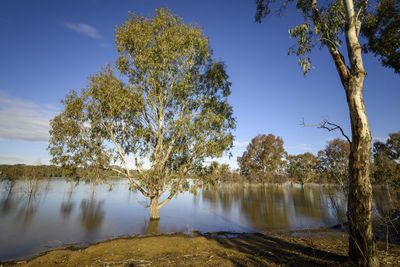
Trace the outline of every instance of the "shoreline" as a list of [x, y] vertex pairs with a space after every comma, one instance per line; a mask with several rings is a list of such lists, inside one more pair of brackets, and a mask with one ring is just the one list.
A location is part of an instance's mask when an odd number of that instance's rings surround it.
[[121, 240], [139, 239], [153, 237], [176, 237], [193, 238], [197, 237], [216, 238], [234, 238], [246, 236], [246, 237], [260, 234], [276, 236], [283, 235], [293, 235], [300, 236], [320, 233], [323, 232], [329, 232], [334, 231], [345, 232], [348, 230], [342, 228], [342, 224], [347, 226], [347, 223], [330, 226], [322, 226], [318, 228], [283, 229], [276, 229], [257, 232], [241, 232], [227, 231], [205, 232], [201, 232], [196, 230], [188, 232], [172, 232], [158, 233], [136, 234], [130, 234], [107, 238], [92, 242], [69, 243], [65, 243], [58, 247], [51, 247], [47, 250], [7, 260], [0, 260], [0, 267], [5, 264], [14, 264], [20, 262], [28, 262], [34, 259], [45, 255], [53, 251], [60, 250], [69, 250], [73, 251], [85, 249], [89, 247], [104, 243]]
[[[138, 236], [124, 236], [91, 244], [72, 244], [42, 253], [29, 259], [0, 262], [0, 266], [82, 266], [86, 265], [93, 266], [143, 266], [147, 265], [156, 266], [174, 265], [181, 266], [185, 265], [220, 266], [257, 266], [262, 265], [266, 266], [293, 265], [305, 266], [310, 265], [333, 265], [350, 266], [347, 256], [348, 242], [348, 233], [342, 228], [335, 226], [310, 229], [288, 230], [280, 230], [265, 232], [244, 233], [224, 232], [202, 233], [198, 232], [184, 233], [154, 234]], [[381, 265], [400, 265], [400, 244], [389, 244], [389, 254], [384, 251], [387, 245], [383, 242], [377, 241], [378, 257]]]

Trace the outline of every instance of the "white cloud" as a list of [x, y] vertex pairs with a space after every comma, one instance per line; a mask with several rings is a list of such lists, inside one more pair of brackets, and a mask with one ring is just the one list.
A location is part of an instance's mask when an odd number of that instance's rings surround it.
[[47, 142], [49, 138], [49, 121], [56, 113], [55, 108], [51, 108], [47, 105], [39, 105], [33, 102], [25, 100], [14, 98], [0, 92], [0, 139], [5, 140], [41, 141]]
[[96, 28], [90, 25], [82, 23], [64, 23], [64, 24], [67, 28], [72, 30], [76, 32], [87, 36], [94, 39], [103, 39], [102, 35], [99, 32]]
[[300, 147], [298, 148], [305, 151], [309, 151], [313, 149], [313, 146], [310, 144], [301, 144], [297, 147]]
[[27, 157], [12, 155], [1, 155], [0, 153], [0, 164], [11, 164], [9, 165], [18, 164], [38, 165], [44, 165], [42, 164], [49, 165], [50, 163], [48, 158], [43, 158], [39, 157], [35, 159]]
[[246, 146], [251, 142], [248, 141], [234, 141], [233, 144], [233, 146], [237, 147]]
[[310, 144], [303, 144], [305, 143], [293, 146], [287, 146], [286, 149], [295, 150], [308, 151], [312, 151], [314, 149], [312, 145]]
[[380, 142], [385, 143], [388, 139], [388, 137], [374, 137], [373, 140], [373, 142]]

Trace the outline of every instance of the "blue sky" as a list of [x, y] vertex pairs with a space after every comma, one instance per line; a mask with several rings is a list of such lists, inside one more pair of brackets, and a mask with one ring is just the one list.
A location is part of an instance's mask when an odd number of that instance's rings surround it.
[[[25, 163], [29, 164], [48, 163], [50, 157], [46, 151], [48, 136], [48, 121], [62, 109], [60, 101], [70, 89], [79, 89], [85, 87], [88, 77], [107, 63], [113, 63], [117, 57], [114, 42], [114, 26], [122, 24], [130, 11], [140, 15], [151, 15], [156, 7], [169, 7], [172, 13], [182, 16], [185, 22], [199, 24], [209, 38], [216, 57], [225, 61], [232, 86], [232, 93], [229, 100], [234, 109], [237, 125], [233, 158], [221, 160], [236, 167], [236, 157], [242, 154], [250, 140], [258, 134], [274, 134], [283, 138], [285, 149], [292, 154], [308, 152], [315, 153], [324, 147], [327, 141], [341, 135], [315, 128], [303, 128], [300, 124], [303, 117], [307, 123], [316, 123], [326, 118], [342, 126], [346, 133], [350, 135], [349, 118], [345, 95], [333, 63], [325, 49], [312, 51], [312, 61], [315, 67], [304, 79], [295, 56], [287, 56], [287, 49], [295, 43], [289, 39], [288, 29], [302, 20], [292, 9], [283, 17], [271, 17], [261, 24], [254, 23], [255, 5], [253, 0], [205, 0], [201, 1], [181, 0], [172, 1], [126, 0], [105, 1], [99, 0], [36, 0], [1, 0], [0, 8], [0, 164]], [[377, 59], [370, 54], [363, 56], [367, 73], [364, 96], [373, 138], [385, 138], [389, 133], [400, 131], [400, 77], [391, 70], [382, 67]]]

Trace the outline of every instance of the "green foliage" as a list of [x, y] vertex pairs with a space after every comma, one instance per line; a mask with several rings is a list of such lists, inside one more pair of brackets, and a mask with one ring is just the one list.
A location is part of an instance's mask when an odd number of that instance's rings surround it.
[[[257, 22], [261, 23], [262, 19], [271, 13], [271, 8], [276, 8], [280, 15], [290, 2], [295, 2], [297, 10], [303, 17], [304, 22], [289, 29], [289, 37], [296, 39], [296, 44], [288, 49], [288, 54], [295, 54], [298, 58], [298, 62], [305, 76], [313, 67], [310, 56], [312, 50], [318, 43], [321, 48], [326, 46], [329, 49], [338, 49], [342, 43], [343, 32], [345, 27], [345, 13], [342, 0], [320, 2], [318, 7], [313, 8], [313, 0], [291, 0], [287, 1], [269, 0], [256, 0], [257, 8], [255, 18]], [[315, 5], [318, 3], [315, 0]]]
[[389, 139], [385, 143], [377, 141], [373, 145], [373, 156], [374, 160], [373, 169], [374, 182], [378, 184], [387, 184], [396, 187], [400, 187], [400, 161], [399, 163], [400, 155], [400, 131], [398, 132], [389, 134]]
[[84, 177], [93, 181], [102, 177], [118, 177], [118, 174], [112, 171], [99, 170], [99, 169], [90, 167], [88, 168], [78, 168], [74, 170], [70, 169], [61, 168], [60, 166], [52, 165], [33, 165], [18, 164], [14, 165], [0, 165], [0, 178], [5, 178], [10, 180], [23, 178], [24, 179], [29, 179], [36, 180], [36, 179], [61, 177], [68, 178], [80, 179]]
[[374, 10], [366, 16], [364, 25], [363, 25], [361, 33], [366, 37], [368, 42], [364, 45], [364, 49], [366, 52], [370, 51], [381, 60], [383, 66], [393, 68], [396, 73], [400, 73], [400, 0], [382, 0]]
[[0, 178], [4, 178], [12, 180], [21, 178], [32, 179], [48, 178], [55, 177], [62, 177], [62, 172], [61, 168], [53, 165], [33, 165], [17, 164], [15, 165], [0, 165]]
[[[290, 2], [295, 2], [297, 10], [303, 17], [303, 22], [293, 27], [289, 31], [289, 37], [296, 39], [296, 44], [289, 49], [288, 54], [295, 54], [298, 58], [298, 62], [302, 69], [304, 75], [313, 68], [311, 62], [310, 53], [315, 46], [319, 44], [321, 48], [326, 46], [331, 51], [339, 51], [341, 46], [344, 41], [344, 33], [347, 23], [343, 0], [316, 1], [310, 0], [290, 0], [286, 1], [272, 0], [256, 0], [256, 11], [255, 20], [260, 23], [267, 15], [271, 14], [272, 9], [277, 9], [275, 13], [280, 14], [285, 10]], [[361, 34], [366, 38], [366, 42], [363, 47], [366, 52], [370, 51], [381, 60], [383, 66], [393, 68], [396, 73], [400, 73], [400, 0], [379, 0], [376, 7], [368, 9], [367, 6], [368, 1], [359, 0], [355, 0], [354, 4], [357, 17], [356, 18], [361, 24]]]
[[308, 152], [307, 153], [296, 155], [289, 155], [288, 158], [288, 166], [287, 170], [290, 177], [297, 179], [302, 185], [313, 180], [315, 178], [316, 174], [316, 166], [318, 162], [317, 158], [312, 154]]
[[283, 147], [283, 141], [280, 137], [276, 137], [272, 134], [267, 135], [263, 134], [264, 135], [258, 135], [252, 139], [246, 150], [241, 157], [237, 158], [240, 169], [242, 175], [246, 175], [257, 176], [264, 180], [271, 180], [272, 176], [279, 174], [283, 167], [285, 162], [284, 159], [286, 153]]
[[206, 185], [207, 184], [209, 184], [213, 186], [218, 184], [219, 180], [220, 181], [228, 174], [229, 170], [229, 165], [227, 164], [219, 164], [218, 162], [214, 161], [209, 165], [210, 166], [205, 167], [202, 174], [205, 178]]
[[330, 141], [329, 141], [324, 150], [318, 152], [318, 160], [319, 162], [317, 167], [320, 174], [326, 175], [329, 182], [336, 183], [342, 185], [348, 184], [349, 174], [349, 170], [348, 172], [349, 164], [350, 144], [345, 140], [338, 138], [336, 138]]
[[[119, 56], [114, 69], [108, 65], [99, 72], [90, 76], [88, 86], [79, 92], [71, 91], [64, 101], [64, 111], [51, 121], [51, 137], [49, 147], [50, 153], [53, 157], [52, 162], [69, 168], [90, 167], [97, 169], [111, 169], [127, 177], [134, 188], [139, 190], [147, 197], [157, 197], [170, 188], [171, 195], [187, 189], [186, 175], [200, 166], [206, 157], [218, 157], [231, 148], [233, 139], [232, 130], [235, 126], [232, 109], [227, 100], [230, 93], [230, 86], [224, 63], [213, 60], [208, 38], [204, 35], [199, 27], [183, 23], [181, 18], [173, 15], [166, 9], [157, 9], [154, 16], [145, 18], [131, 13], [128, 19], [120, 26], [116, 28], [116, 44]], [[135, 164], [135, 174], [128, 169]]]

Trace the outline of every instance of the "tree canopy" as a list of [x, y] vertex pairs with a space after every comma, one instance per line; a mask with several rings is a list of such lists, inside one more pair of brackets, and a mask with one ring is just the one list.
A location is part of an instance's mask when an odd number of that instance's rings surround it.
[[238, 162], [242, 175], [251, 175], [260, 177], [262, 179], [268, 179], [272, 175], [277, 174], [278, 171], [281, 171], [285, 161], [284, 160], [286, 153], [283, 147], [283, 141], [281, 137], [276, 137], [272, 134], [267, 135], [263, 134], [260, 134], [253, 138], [243, 154], [242, 157], [238, 157]]
[[364, 45], [364, 50], [367, 52], [371, 52], [381, 60], [383, 66], [393, 68], [396, 73], [400, 74], [400, 0], [383, 0], [378, 2], [377, 6], [371, 12], [366, 15], [365, 22], [361, 30], [361, 34], [368, 40]]
[[[330, 53], [334, 58], [338, 57], [335, 65], [345, 70], [346, 66], [337, 64], [341, 61], [344, 63], [344, 57], [340, 51], [342, 46], [345, 42], [344, 38], [345, 28], [348, 22], [346, 18], [346, 9], [343, 0], [317, 1], [319, 0], [291, 0], [287, 1], [267, 0], [256, 0], [257, 7], [255, 18], [256, 22], [261, 22], [275, 8], [278, 14], [282, 14], [290, 2], [294, 2], [298, 11], [304, 16], [304, 22], [295, 26], [289, 30], [290, 37], [296, 39], [296, 45], [289, 48], [288, 53], [296, 55], [304, 75], [313, 67], [310, 56], [312, 49], [317, 46], [321, 47], [327, 47]], [[397, 73], [400, 73], [400, 34], [398, 30], [400, 27], [400, 1], [396, 0], [382, 0], [374, 1], [375, 6], [368, 4], [368, 1], [358, 0], [354, 0], [356, 30], [357, 36], [361, 34], [365, 37], [363, 47], [365, 52], [369, 51], [379, 58], [383, 66], [391, 68]]]
[[398, 132], [389, 134], [389, 138], [386, 142], [376, 141], [373, 146], [374, 172], [374, 178], [376, 183], [391, 185], [395, 187], [399, 187], [400, 177], [400, 161], [399, 163], [400, 155], [400, 131]]
[[[233, 137], [232, 132], [235, 126], [232, 109], [227, 100], [230, 93], [230, 84], [223, 62], [213, 60], [209, 40], [198, 26], [183, 23], [182, 18], [171, 14], [169, 9], [156, 9], [154, 17], [142, 17], [131, 13], [127, 20], [120, 26], [116, 27], [116, 44], [119, 57], [114, 68], [109, 65], [90, 77], [87, 87], [78, 92], [73, 90], [63, 99], [64, 110], [51, 121], [49, 150], [53, 157], [52, 162], [66, 167], [95, 166], [102, 169], [111, 169], [128, 178], [133, 188], [138, 190], [145, 196], [151, 198], [151, 218], [158, 219], [158, 209], [166, 203], [179, 191], [187, 189], [187, 175], [200, 166], [205, 158], [219, 157], [232, 146]], [[158, 204], [158, 199], [167, 189], [171, 194], [162, 202]]]
[[337, 183], [341, 185], [345, 185], [348, 184], [349, 168], [349, 164], [350, 144], [345, 140], [338, 138], [328, 141], [325, 149], [318, 152], [319, 165], [318, 168], [326, 174], [330, 182]]
[[317, 157], [315, 157], [312, 153], [308, 152], [305, 153], [296, 155], [290, 155], [287, 157], [288, 161], [288, 172], [289, 176], [296, 178], [302, 185], [313, 180], [315, 177], [316, 173]]

